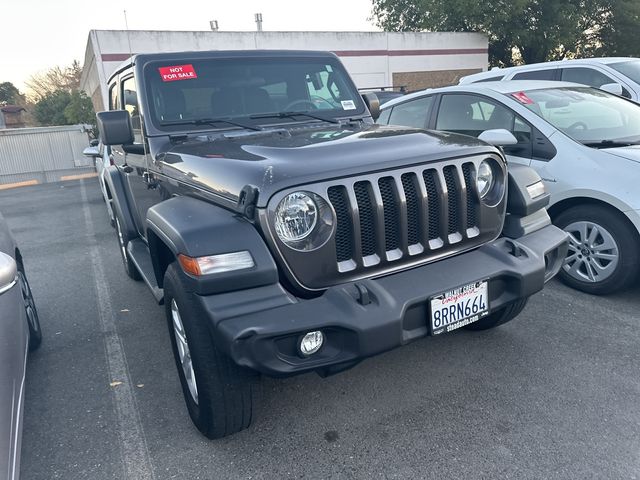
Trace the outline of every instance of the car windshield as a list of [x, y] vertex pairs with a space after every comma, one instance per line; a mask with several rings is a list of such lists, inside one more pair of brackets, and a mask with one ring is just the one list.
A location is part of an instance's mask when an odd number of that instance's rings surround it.
[[[344, 69], [338, 61], [331, 58], [288, 57], [263, 59], [250, 57], [236, 58], [218, 58], [155, 62], [146, 65], [144, 73], [150, 100], [151, 120], [159, 129], [169, 131], [184, 130], [187, 124], [189, 129], [220, 129], [239, 128], [248, 125], [330, 121], [340, 117], [359, 115], [365, 112], [364, 104]], [[292, 115], [293, 112], [308, 112], [310, 115]], [[235, 120], [236, 125], [221, 120]]]
[[617, 96], [589, 87], [564, 87], [533, 90], [509, 94], [530, 110], [575, 140], [591, 146], [614, 146], [618, 144], [634, 144], [640, 142], [640, 106]]
[[630, 60], [616, 63], [608, 64], [608, 66], [619, 72], [638, 84], [640, 84], [640, 60]]

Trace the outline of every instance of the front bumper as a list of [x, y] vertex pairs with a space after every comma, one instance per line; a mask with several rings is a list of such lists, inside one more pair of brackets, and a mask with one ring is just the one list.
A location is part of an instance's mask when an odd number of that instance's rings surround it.
[[[489, 308], [494, 311], [517, 299], [528, 297], [542, 289], [544, 285], [560, 268], [567, 251], [566, 234], [554, 226], [550, 225], [515, 240], [501, 238], [469, 252], [387, 276], [342, 284], [329, 288], [322, 296], [311, 299], [292, 298], [279, 284], [212, 296], [198, 296], [203, 313], [209, 320], [217, 346], [229, 355], [238, 364], [272, 376], [286, 376], [315, 370], [321, 373], [330, 373], [353, 365], [363, 359], [408, 343], [413, 340], [430, 334], [428, 305], [430, 297], [479, 280], [489, 280]], [[320, 329], [325, 335], [325, 343], [319, 352], [306, 359], [297, 354], [297, 344], [302, 334]]]

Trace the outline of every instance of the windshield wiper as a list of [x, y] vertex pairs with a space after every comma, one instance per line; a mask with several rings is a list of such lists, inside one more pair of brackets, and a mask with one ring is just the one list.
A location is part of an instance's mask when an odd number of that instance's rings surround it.
[[623, 141], [606, 139], [599, 141], [589, 141], [581, 142], [586, 146], [596, 148], [624, 147], [636, 145], [640, 145], [640, 142], [628, 141]]
[[192, 125], [208, 125], [215, 126], [215, 124], [224, 123], [234, 126], [246, 129], [257, 131], [261, 131], [264, 129], [261, 127], [223, 118], [202, 118], [204, 119], [185, 120], [165, 122], [160, 122], [160, 126]]
[[341, 122], [334, 118], [326, 117], [312, 113], [300, 111], [291, 111], [287, 112], [273, 112], [258, 114], [250, 115], [249, 118], [252, 119], [280, 118], [293, 118], [297, 116], [305, 116], [314, 119], [326, 122], [339, 124]]

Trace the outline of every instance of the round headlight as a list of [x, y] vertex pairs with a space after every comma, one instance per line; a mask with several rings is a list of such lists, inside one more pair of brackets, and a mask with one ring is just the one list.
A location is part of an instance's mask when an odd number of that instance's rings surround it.
[[487, 160], [483, 160], [480, 164], [477, 171], [476, 180], [477, 191], [478, 191], [480, 198], [483, 198], [490, 192], [495, 180], [494, 177], [493, 170], [490, 164]]
[[318, 208], [312, 197], [303, 192], [294, 192], [282, 199], [275, 211], [275, 229], [278, 236], [284, 243], [298, 242], [309, 236], [317, 224]]

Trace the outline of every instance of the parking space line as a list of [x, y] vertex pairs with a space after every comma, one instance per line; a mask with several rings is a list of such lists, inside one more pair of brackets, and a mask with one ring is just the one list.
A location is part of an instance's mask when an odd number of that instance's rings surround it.
[[114, 401], [116, 413], [116, 421], [126, 479], [146, 480], [155, 478], [152, 468], [148, 449], [139, 413], [133, 392], [129, 369], [121, 339], [118, 335], [109, 296], [105, 288], [107, 281], [96, 238], [84, 180], [80, 180], [81, 199], [89, 242], [89, 258], [91, 259], [101, 331], [103, 335], [108, 371], [110, 377], [106, 382], [121, 381], [122, 383], [113, 388]]
[[34, 179], [35, 180], [30, 180], [5, 184], [0, 184], [0, 190], [2, 190], [21, 187], [27, 186], [36, 185], [39, 183], [38, 181]]
[[88, 172], [88, 173], [69, 175], [65, 176], [61, 176], [60, 179], [62, 181], [77, 180], [90, 178], [97, 177], [99, 173], [95, 172]]

